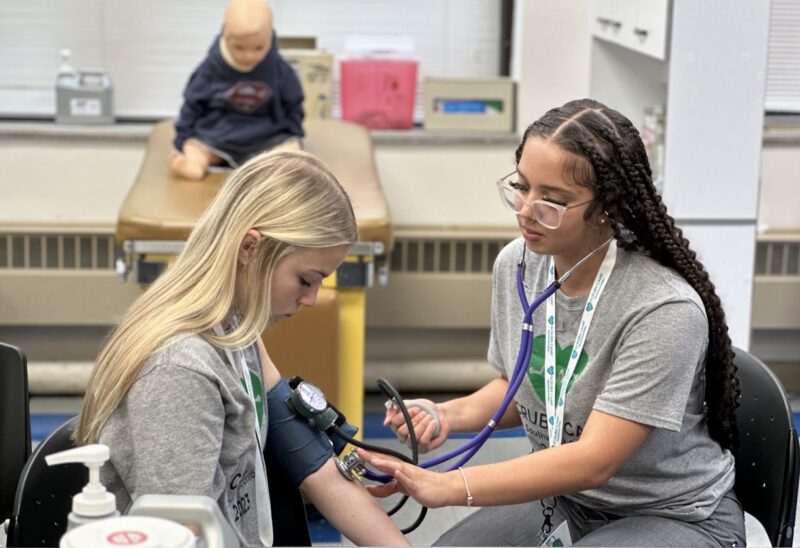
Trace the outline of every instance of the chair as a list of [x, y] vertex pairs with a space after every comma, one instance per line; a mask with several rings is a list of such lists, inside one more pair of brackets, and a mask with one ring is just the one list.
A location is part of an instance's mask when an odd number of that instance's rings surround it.
[[29, 414], [29, 404], [26, 357], [22, 349], [0, 342], [0, 441], [0, 494], [0, 524], [12, 515], [13, 502], [19, 476], [31, 452], [31, 434]]
[[311, 546], [311, 541], [303, 497], [299, 489], [295, 487], [288, 477], [277, 464], [265, 455], [271, 503], [271, 510], [273, 526], [273, 546]]
[[19, 478], [7, 542], [7, 547], [26, 546], [58, 546], [60, 538], [66, 530], [68, 514], [71, 510], [73, 496], [81, 490], [88, 480], [87, 470], [82, 464], [72, 463], [49, 467], [45, 461], [44, 456], [75, 447], [71, 437], [77, 422], [77, 418], [73, 418], [61, 425], [39, 444], [27, 462]]
[[734, 362], [737, 367], [742, 396], [737, 411], [737, 426], [739, 434], [739, 447], [736, 462], [736, 476], [735, 491], [745, 511], [757, 519], [764, 527], [773, 546], [792, 546], [800, 472], [800, 447], [791, 409], [780, 381], [764, 363], [744, 350], [734, 348], [735, 355]]
[[[67, 516], [71, 509], [73, 496], [81, 490], [88, 480], [86, 468], [82, 464], [72, 463], [49, 467], [43, 458], [47, 455], [74, 447], [71, 437], [78, 421], [76, 417], [66, 422], [49, 435], [37, 448], [26, 464], [20, 476], [8, 533], [7, 546], [58, 546], [60, 537], [66, 532]], [[311, 546], [311, 541], [302, 496], [277, 465], [267, 460], [267, 469], [272, 507], [274, 546]]]

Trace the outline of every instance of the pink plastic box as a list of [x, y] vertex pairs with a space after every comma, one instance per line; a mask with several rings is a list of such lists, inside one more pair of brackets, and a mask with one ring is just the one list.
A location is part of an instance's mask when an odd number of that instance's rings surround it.
[[412, 128], [417, 78], [417, 61], [409, 60], [367, 58], [342, 60], [340, 66], [342, 118], [375, 129], [407, 129]]

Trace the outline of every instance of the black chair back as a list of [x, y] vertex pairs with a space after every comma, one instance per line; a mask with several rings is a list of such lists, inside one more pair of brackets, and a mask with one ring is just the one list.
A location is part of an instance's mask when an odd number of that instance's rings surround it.
[[780, 381], [764, 363], [744, 350], [736, 348], [734, 362], [737, 367], [742, 396], [737, 411], [737, 425], [739, 433], [739, 448], [736, 463], [736, 476], [735, 491], [745, 511], [757, 519], [764, 527], [773, 546], [792, 546], [800, 471], [800, 445], [794, 424], [792, 411]]
[[265, 452], [265, 456], [271, 504], [271, 509], [273, 528], [273, 546], [311, 546], [311, 541], [303, 497], [300, 491], [283, 471], [279, 464], [270, 459]]
[[80, 491], [88, 481], [88, 473], [84, 465], [76, 463], [62, 464], [51, 467], [46, 464], [44, 456], [75, 447], [71, 437], [77, 423], [77, 418], [73, 418], [60, 426], [38, 445], [22, 471], [17, 488], [7, 542], [7, 547], [30, 546], [58, 546], [60, 538], [66, 531], [68, 514], [71, 510], [73, 496]]
[[31, 438], [26, 356], [21, 349], [0, 342], [0, 524], [12, 515], [15, 493], [19, 477], [31, 453]]

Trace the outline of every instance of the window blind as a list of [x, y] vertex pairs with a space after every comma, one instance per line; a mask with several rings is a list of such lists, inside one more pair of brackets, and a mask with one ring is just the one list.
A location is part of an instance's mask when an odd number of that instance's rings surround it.
[[783, 112], [800, 113], [800, 3], [796, 0], [771, 0], [770, 26], [768, 50], [767, 77], [765, 108], [766, 112]]
[[[226, 4], [224, 0], [177, 0], [170, 2], [155, 0], [20, 0], [0, 3], [0, 117], [53, 117], [55, 110], [55, 76], [60, 63], [59, 50], [68, 47], [72, 52], [72, 65], [76, 68], [104, 68], [109, 72], [114, 86], [115, 115], [119, 118], [150, 119], [174, 116], [180, 106], [182, 90], [191, 72], [201, 60], [221, 26]], [[355, 35], [400, 36], [414, 48], [408, 54], [419, 61], [418, 98], [422, 94], [422, 79], [428, 75], [462, 77], [493, 77], [499, 74], [501, 4], [496, 0], [369, 0], [272, 0], [276, 30], [280, 36], [315, 36], [318, 47], [338, 56], [346, 55], [348, 39]], [[335, 105], [338, 91], [338, 70], [334, 70]], [[422, 109], [418, 99], [418, 115]]]

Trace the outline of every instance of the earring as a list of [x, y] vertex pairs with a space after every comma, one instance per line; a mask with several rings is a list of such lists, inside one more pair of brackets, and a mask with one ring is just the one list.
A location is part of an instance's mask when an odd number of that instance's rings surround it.
[[600, 222], [600, 224], [604, 224], [606, 223], [606, 219], [602, 219], [598, 222]]

